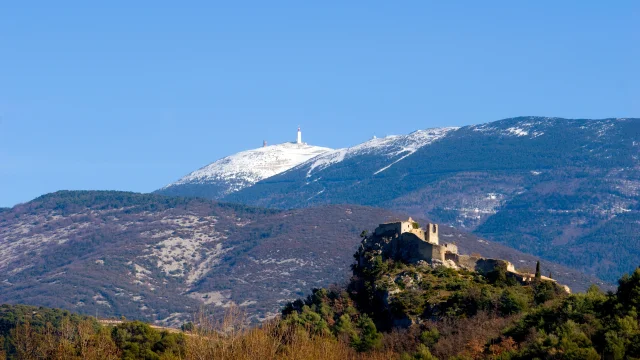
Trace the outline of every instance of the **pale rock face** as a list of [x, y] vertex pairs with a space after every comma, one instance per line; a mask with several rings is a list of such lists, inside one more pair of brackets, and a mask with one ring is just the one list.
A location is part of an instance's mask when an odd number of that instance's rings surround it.
[[176, 186], [198, 184], [210, 184], [215, 183], [224, 184], [224, 188], [221, 192], [219, 198], [252, 185], [260, 181], [288, 170], [308, 160], [332, 150], [333, 149], [298, 143], [284, 143], [241, 152], [221, 159], [189, 174], [177, 181], [160, 190], [166, 190]]

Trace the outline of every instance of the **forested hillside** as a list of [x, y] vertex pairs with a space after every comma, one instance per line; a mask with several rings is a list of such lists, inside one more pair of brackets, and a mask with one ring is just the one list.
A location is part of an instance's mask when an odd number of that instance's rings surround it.
[[284, 308], [282, 316], [253, 327], [247, 327], [241, 310], [234, 306], [228, 308], [224, 318], [214, 319], [207, 310], [182, 325], [183, 332], [161, 330], [137, 321], [103, 326], [90, 317], [79, 316], [62, 310], [20, 306], [0, 305], [0, 359], [184, 359], [452, 359], [622, 359], [640, 357], [640, 319], [636, 310], [640, 304], [640, 269], [620, 279], [617, 291], [606, 294], [593, 285], [585, 294], [568, 294], [554, 283], [537, 278], [524, 286], [506, 275], [506, 269], [498, 268], [485, 276], [474, 272], [424, 265], [410, 265], [382, 258], [375, 254], [364, 254], [370, 261], [354, 268], [352, 280], [346, 286], [315, 290], [305, 299], [292, 302]]
[[595, 284], [584, 294], [568, 294], [558, 284], [546, 279], [538, 271], [533, 281], [523, 284], [510, 276], [506, 268], [498, 268], [484, 275], [479, 273], [426, 264], [411, 265], [382, 257], [379, 252], [363, 247], [356, 256], [365, 261], [354, 267], [352, 280], [346, 288], [318, 289], [306, 299], [291, 303], [283, 311], [285, 324], [303, 328], [310, 332], [336, 338], [360, 352], [394, 354], [396, 358], [412, 359], [627, 359], [640, 357], [640, 316], [637, 311], [640, 301], [640, 267], [630, 276], [626, 275], [621, 278], [616, 292], [603, 293]]

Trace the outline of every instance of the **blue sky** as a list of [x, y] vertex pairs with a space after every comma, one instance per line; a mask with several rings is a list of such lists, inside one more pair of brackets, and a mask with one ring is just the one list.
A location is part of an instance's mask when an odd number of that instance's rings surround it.
[[64, 1], [4, 2], [0, 5], [0, 206], [10, 206], [59, 189], [112, 189], [148, 192], [225, 155], [260, 146], [264, 138], [272, 143], [294, 140], [296, 127], [301, 124], [306, 142], [335, 148], [354, 145], [376, 135], [399, 134], [430, 127], [473, 124], [522, 115], [534, 115], [587, 118], [640, 117], [640, 2], [634, 1], [439, 1], [290, 1], [187, 2], [139, 1], [80, 2]]

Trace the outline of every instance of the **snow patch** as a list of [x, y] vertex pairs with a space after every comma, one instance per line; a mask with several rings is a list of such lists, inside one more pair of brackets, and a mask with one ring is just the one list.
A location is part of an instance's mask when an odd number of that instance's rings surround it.
[[225, 182], [229, 187], [223, 191], [222, 196], [235, 192], [252, 185], [259, 181], [273, 176], [288, 170], [308, 160], [332, 150], [328, 148], [313, 146], [305, 144], [285, 143], [276, 145], [245, 151], [226, 157], [208, 165], [187, 175], [176, 182], [166, 186], [162, 190], [175, 186], [189, 184], [203, 184], [219, 182]]
[[471, 127], [472, 131], [490, 134], [499, 134], [505, 136], [523, 137], [528, 136], [530, 140], [546, 134], [540, 130], [552, 124], [555, 119], [553, 118], [537, 118], [533, 117], [522, 121], [517, 122], [516, 124], [512, 124], [507, 128], [500, 128], [498, 123], [493, 123], [477, 125]]
[[316, 161], [312, 162], [306, 177], [310, 177], [312, 172], [316, 169], [318, 170], [322, 170], [334, 164], [342, 162], [345, 158], [348, 152], [348, 149], [339, 149], [322, 156], [319, 156]]
[[509, 133], [519, 137], [521, 136], [525, 136], [529, 135], [529, 132], [523, 129], [515, 127], [510, 127], [512, 128], [508, 128], [507, 130]]

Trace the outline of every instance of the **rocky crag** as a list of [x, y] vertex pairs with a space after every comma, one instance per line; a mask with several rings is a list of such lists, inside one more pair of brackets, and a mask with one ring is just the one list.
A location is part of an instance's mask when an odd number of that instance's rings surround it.
[[[524, 285], [533, 282], [536, 275], [525, 271], [518, 271], [512, 263], [506, 260], [483, 257], [478, 254], [467, 255], [459, 253], [456, 243], [446, 243], [440, 244], [439, 237], [439, 225], [429, 223], [425, 232], [417, 222], [410, 218], [406, 221], [392, 222], [379, 225], [371, 236], [365, 236], [356, 255], [359, 266], [367, 266], [372, 263], [373, 257], [381, 256], [383, 261], [389, 259], [410, 264], [427, 265], [433, 267], [443, 266], [448, 268], [461, 269], [478, 272], [484, 275], [500, 270], [504, 271], [506, 276], [514, 279]], [[538, 275], [540, 281], [550, 281], [556, 283], [557, 281], [549, 277]], [[569, 287], [563, 286], [566, 292], [570, 293]]]

